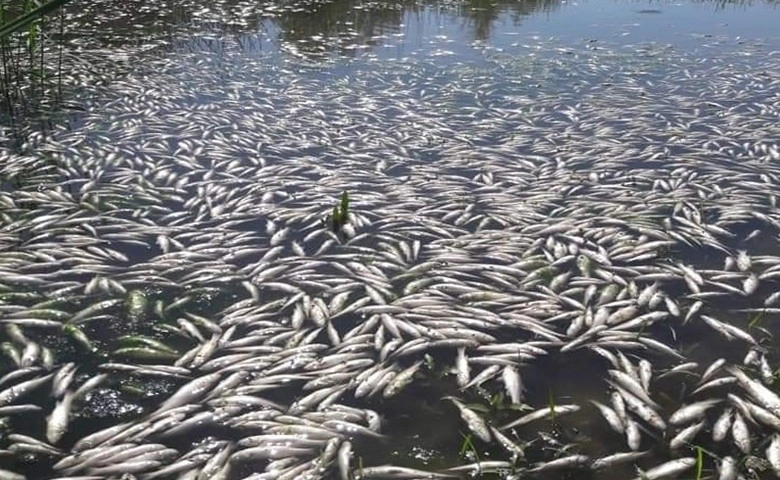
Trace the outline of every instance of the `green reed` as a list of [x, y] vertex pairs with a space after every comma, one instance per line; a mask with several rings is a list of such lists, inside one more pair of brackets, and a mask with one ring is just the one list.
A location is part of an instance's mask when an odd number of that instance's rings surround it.
[[479, 463], [480, 461], [478, 452], [475, 446], [472, 441], [472, 434], [461, 434], [463, 439], [459, 453], [459, 456], [470, 459], [469, 460]]
[[58, 49], [55, 55], [50, 54], [49, 15], [59, 10], [60, 14], [60, 38], [63, 30], [62, 6], [69, 0], [53, 0], [40, 6], [33, 0], [25, 0], [21, 2], [12, 2], [0, 0], [0, 114], [2, 118], [0, 125], [9, 127], [14, 131], [25, 123], [25, 119], [36, 114], [42, 114], [55, 107], [61, 94], [62, 56], [62, 48]]
[[703, 450], [701, 446], [696, 446], [696, 475], [695, 480], [702, 480], [703, 462]]
[[339, 205], [334, 206], [330, 219], [332, 228], [334, 232], [338, 233], [343, 225], [347, 223], [349, 219], [349, 195], [345, 190], [342, 194]]

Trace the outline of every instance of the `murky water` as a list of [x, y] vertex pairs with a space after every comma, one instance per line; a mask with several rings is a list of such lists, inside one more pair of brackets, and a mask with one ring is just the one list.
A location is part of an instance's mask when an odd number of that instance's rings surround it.
[[[34, 479], [82, 475], [98, 478], [418, 478], [433, 474], [465, 478], [633, 478], [641, 468], [651, 478], [772, 478], [780, 473], [780, 401], [774, 381], [780, 274], [780, 82], [780, 7], [774, 2], [268, 2], [188, 2], [69, 4], [64, 11], [64, 115], [21, 140], [7, 129], [0, 165], [0, 322], [4, 323], [0, 415], [4, 420], [0, 468]], [[702, 410], [682, 418], [682, 406], [709, 400]], [[348, 205], [345, 223], [334, 221], [343, 201]], [[645, 452], [618, 461], [612, 453]]]

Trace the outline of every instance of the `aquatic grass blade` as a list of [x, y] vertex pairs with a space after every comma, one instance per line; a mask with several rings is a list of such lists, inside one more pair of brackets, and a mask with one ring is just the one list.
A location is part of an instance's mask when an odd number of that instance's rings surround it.
[[696, 458], [696, 475], [695, 480], [702, 480], [703, 462], [703, 450], [701, 446], [696, 446], [697, 455]]
[[470, 434], [463, 435], [463, 441], [459, 452], [459, 456], [463, 457], [469, 452], [475, 457], [471, 460], [477, 463], [480, 462], [478, 453], [472, 441], [472, 434], [468, 433]]
[[556, 405], [553, 393], [551, 389], [549, 389], [548, 392], [548, 407], [550, 411], [550, 417], [552, 422], [556, 422], [556, 410], [555, 412]]
[[340, 214], [340, 218], [342, 222], [346, 222], [348, 216], [349, 200], [348, 191], [343, 191], [341, 198], [340, 207], [341, 209]]

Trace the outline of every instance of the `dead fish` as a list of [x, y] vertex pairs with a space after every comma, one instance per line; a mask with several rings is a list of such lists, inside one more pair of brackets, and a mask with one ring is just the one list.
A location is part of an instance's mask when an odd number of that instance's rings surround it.
[[669, 461], [641, 473], [641, 475], [632, 480], [658, 480], [666, 478], [670, 478], [690, 469], [696, 464], [696, 459], [692, 457], [687, 457]]
[[535, 473], [558, 469], [566, 469], [578, 467], [584, 467], [590, 463], [590, 457], [583, 455], [571, 455], [569, 456], [546, 462], [537, 465], [529, 470], [529, 473]]
[[46, 383], [53, 378], [54, 373], [52, 373], [41, 377], [32, 379], [15, 385], [0, 392], [0, 408], [14, 402], [34, 390]]
[[65, 433], [68, 427], [70, 412], [75, 394], [69, 391], [64, 394], [62, 399], [57, 402], [54, 409], [47, 420], [46, 433], [46, 437], [50, 444], [56, 445]]
[[712, 317], [704, 315], [700, 315], [700, 318], [711, 327], [723, 335], [726, 339], [730, 340], [735, 337], [754, 345], [757, 344], [756, 340], [748, 333], [730, 324], [716, 320]]
[[479, 439], [487, 443], [491, 441], [491, 435], [490, 430], [484, 420], [475, 412], [467, 407], [460, 401], [453, 397], [444, 397], [444, 399], [450, 400], [458, 409], [461, 417], [471, 432], [475, 434]]
[[338, 468], [340, 475], [341, 480], [350, 480], [350, 472], [349, 468], [352, 451], [352, 446], [350, 441], [346, 440], [341, 443], [337, 455], [337, 462]]
[[596, 471], [614, 467], [620, 465], [638, 460], [646, 456], [651, 452], [647, 451], [644, 451], [642, 452], [620, 452], [600, 458], [592, 462], [590, 466], [591, 469]]
[[608, 407], [591, 399], [590, 403], [597, 407], [602, 416], [607, 422], [614, 431], [619, 434], [623, 434], [625, 429], [623, 422], [617, 413]]
[[746, 250], [739, 250], [736, 259], [736, 264], [738, 269], [743, 272], [750, 270], [752, 263], [751, 259]]
[[317, 452], [317, 450], [308, 448], [300, 448], [281, 446], [265, 446], [261, 447], [252, 447], [237, 451], [231, 455], [230, 462], [244, 463], [253, 461], [275, 459], [286, 458], [306, 458], [311, 456]]
[[730, 456], [726, 456], [722, 458], [719, 467], [719, 473], [718, 480], [736, 480], [738, 475], [737, 464], [736, 460]]
[[615, 387], [625, 401], [627, 407], [643, 420], [649, 424], [660, 430], [666, 430], [666, 424], [657, 412], [653, 408], [646, 404], [641, 400], [619, 387]]
[[710, 365], [701, 376], [699, 381], [699, 385], [703, 384], [717, 372], [726, 362], [726, 360], [722, 358], [719, 358]]
[[709, 389], [737, 383], [737, 379], [733, 377], [722, 377], [710, 381], [699, 386], [691, 392], [691, 395], [695, 395]]
[[520, 375], [516, 368], [512, 366], [505, 366], [502, 372], [502, 378], [508, 395], [513, 404], [521, 404], [523, 399], [522, 390], [522, 384]]
[[675, 435], [669, 442], [669, 446], [671, 450], [676, 450], [688, 444], [692, 441], [705, 425], [705, 421], [700, 421], [699, 423], [686, 427]]
[[89, 320], [95, 313], [111, 308], [120, 304], [124, 303], [125, 299], [112, 299], [98, 302], [76, 313], [68, 322], [72, 324], [79, 324]]
[[754, 274], [752, 274], [743, 280], [743, 290], [745, 293], [745, 295], [751, 295], [757, 291], [759, 284], [759, 278]]
[[774, 415], [769, 411], [750, 402], [744, 402], [752, 419], [772, 428], [780, 432], [780, 418]]
[[28, 478], [23, 475], [8, 470], [2, 469], [0, 469], [0, 478], [4, 479], [5, 480], [25, 480]]
[[40, 406], [29, 404], [23, 405], [13, 405], [4, 407], [0, 407], [0, 417], [33, 412], [38, 412], [42, 410]]
[[616, 415], [617, 415], [620, 420], [623, 425], [628, 418], [628, 416], [624, 399], [618, 391], [613, 391], [610, 395], [610, 402]]
[[639, 427], [636, 422], [631, 419], [627, 419], [625, 423], [625, 432], [627, 444], [631, 450], [636, 451], [640, 450], [641, 444], [641, 434], [639, 430]]
[[721, 400], [707, 400], [698, 402], [681, 407], [670, 416], [668, 422], [672, 425], [678, 426], [690, 423], [701, 419], [709, 408], [719, 403]]
[[286, 239], [289, 234], [290, 229], [286, 227], [278, 231], [273, 234], [272, 235], [269, 241], [269, 244], [272, 248], [277, 246]]
[[525, 457], [524, 449], [506, 436], [494, 427], [490, 427], [490, 430], [493, 436], [503, 448], [513, 455], [513, 460], [521, 459]]
[[375, 438], [383, 438], [382, 435], [366, 427], [350, 422], [342, 420], [328, 420], [322, 423], [322, 426], [345, 436], [346, 437], [351, 438], [357, 435], [363, 435]]
[[423, 361], [417, 361], [409, 367], [396, 374], [383, 390], [383, 395], [386, 399], [394, 396], [402, 389], [411, 382], [413, 378], [423, 363]]
[[141, 461], [130, 461], [108, 466], [95, 467], [91, 468], [89, 472], [92, 474], [108, 476], [114, 475], [135, 474], [154, 470], [162, 465], [162, 463], [158, 461], [148, 460], [143, 460]]
[[71, 384], [75, 376], [76, 371], [76, 367], [75, 363], [71, 362], [62, 366], [55, 374], [53, 378], [53, 382], [52, 395], [56, 398], [62, 398]]
[[648, 361], [642, 358], [639, 362], [638, 366], [640, 381], [642, 387], [644, 391], [648, 392], [649, 390], [652, 377], [652, 364]]
[[608, 374], [622, 387], [636, 397], [640, 399], [648, 405], [655, 409], [660, 409], [659, 405], [651, 399], [640, 383], [632, 377], [623, 372], [616, 370], [608, 370]]
[[222, 376], [222, 372], [215, 372], [195, 379], [184, 385], [158, 407], [157, 412], [161, 412], [190, 403], [198, 402], [201, 398], [207, 394], [210, 389], [218, 383]]
[[498, 365], [491, 365], [475, 376], [463, 389], [469, 388], [475, 385], [480, 385], [485, 382], [498, 375], [502, 367]]
[[683, 324], [687, 324], [690, 320], [696, 316], [698, 312], [702, 307], [704, 303], [700, 300], [697, 300], [689, 309], [684, 318]]
[[780, 417], [780, 398], [773, 392], [759, 382], [752, 379], [739, 369], [735, 367], [726, 367], [727, 371], [736, 378], [739, 382], [758, 403], [775, 415]]
[[472, 476], [480, 475], [484, 473], [491, 473], [491, 470], [500, 469], [509, 469], [513, 467], [513, 463], [505, 461], [480, 461], [473, 463], [449, 468], [445, 471], [456, 472], [467, 472]]
[[353, 475], [355, 479], [399, 480], [415, 479], [424, 478], [428, 479], [451, 478], [457, 478], [456, 475], [432, 472], [409, 468], [387, 465], [381, 465], [383, 466], [366, 467], [353, 471]]
[[769, 461], [776, 476], [780, 477], [780, 434], [774, 433], [771, 440], [766, 450], [766, 457], [768, 461]]
[[767, 359], [766, 355], [761, 355], [759, 362], [759, 367], [762, 379], [763, 382], [767, 385], [771, 385], [774, 381], [775, 374]]
[[456, 363], [457, 381], [459, 386], [463, 388], [469, 383], [470, 375], [470, 371], [467, 357], [465, 351], [465, 347], [461, 347], [457, 349]]
[[527, 424], [533, 421], [547, 417], [553, 418], [559, 415], [576, 412], [580, 410], [579, 405], [572, 404], [570, 405], [557, 405], [540, 409], [525, 415], [516, 420], [509, 423], [498, 428], [501, 431]]
[[735, 444], [744, 454], [749, 454], [751, 449], [750, 433], [746, 423], [740, 413], [735, 413], [731, 432]]
[[672, 316], [677, 317], [681, 317], [681, 311], [679, 305], [671, 298], [667, 296], [664, 296], [664, 300], [667, 310]]

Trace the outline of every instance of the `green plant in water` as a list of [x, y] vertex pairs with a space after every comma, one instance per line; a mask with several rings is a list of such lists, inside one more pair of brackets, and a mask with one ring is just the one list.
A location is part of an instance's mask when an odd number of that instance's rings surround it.
[[435, 362], [433, 357], [429, 354], [425, 354], [423, 359], [426, 367], [429, 371], [434, 371], [435, 367]]
[[748, 329], [756, 328], [760, 326], [762, 322], [767, 315], [766, 310], [762, 310], [762, 311], [756, 313], [750, 320], [748, 325]]
[[480, 462], [478, 453], [472, 441], [472, 434], [462, 435], [463, 439], [459, 453], [459, 456], [466, 458], [468, 458], [467, 453], [474, 457], [469, 459], [470, 461], [478, 463]]
[[[43, 18], [42, 16], [31, 21], [27, 27], [27, 40], [26, 44], [29, 64], [31, 67], [29, 72], [30, 76], [31, 85], [35, 85], [36, 77], [43, 78], [43, 71], [39, 71], [34, 67], [35, 63], [35, 56], [38, 49], [38, 41], [42, 33], [41, 28]], [[24, 12], [28, 12], [32, 10], [34, 6], [33, 0], [26, 0], [24, 4]], [[41, 49], [41, 55], [43, 55], [43, 49]], [[43, 63], [43, 58], [40, 59]]]
[[33, 120], [34, 117], [40, 117], [36, 121], [44, 121], [53, 113], [61, 98], [62, 76], [62, 44], [60, 44], [57, 67], [54, 71], [46, 68], [48, 61], [45, 52], [52, 50], [43, 47], [48, 38], [47, 32], [48, 16], [59, 9], [60, 25], [60, 39], [64, 35], [64, 17], [61, 7], [69, 0], [53, 0], [43, 4], [34, 0], [19, 0], [15, 2], [0, 2], [0, 114], [4, 117], [2, 121], [15, 128]]
[[555, 407], [556, 409], [556, 404], [554, 396], [552, 389], [548, 389], [548, 407], [550, 411], [550, 417], [552, 422], [556, 422], [557, 416], [556, 418], [556, 414]]
[[45, 15], [57, 9], [70, 0], [53, 0], [49, 2], [32, 9], [33, 4], [31, 2], [25, 5], [25, 12], [19, 16], [10, 21], [4, 18], [3, 24], [0, 24], [0, 38], [4, 38], [11, 34], [28, 26]]
[[347, 223], [349, 219], [349, 195], [345, 190], [342, 194], [340, 204], [334, 207], [331, 216], [331, 226], [334, 232], [339, 232], [343, 225]]
[[507, 412], [526, 412], [534, 409], [530, 406], [523, 403], [511, 403], [511, 401], [503, 392], [499, 392], [492, 394], [480, 388], [480, 393], [485, 403], [467, 403], [466, 407], [476, 412], [483, 414], [486, 418], [491, 419], [491, 423], [497, 422]]
[[695, 480], [702, 480], [703, 464], [703, 450], [701, 446], [696, 446], [696, 450], [697, 454], [696, 459], [696, 475]]
[[490, 404], [491, 408], [496, 410], [500, 409], [503, 405], [504, 401], [504, 396], [503, 392], [499, 392], [495, 394], [490, 398]]

